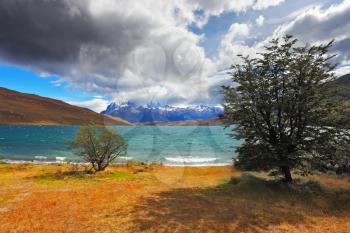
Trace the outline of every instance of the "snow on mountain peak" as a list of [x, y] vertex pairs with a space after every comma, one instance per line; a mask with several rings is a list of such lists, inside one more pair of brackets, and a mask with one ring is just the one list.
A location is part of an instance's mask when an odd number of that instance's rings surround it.
[[175, 121], [198, 120], [204, 120], [218, 117], [219, 115], [223, 114], [223, 107], [213, 106], [201, 105], [182, 107], [176, 107], [168, 105], [162, 105], [159, 103], [151, 102], [144, 106], [135, 104], [135, 103], [128, 101], [128, 102], [119, 104], [113, 103], [110, 104], [105, 111], [101, 112], [103, 114], [119, 117], [133, 123], [140, 122], [165, 121]]

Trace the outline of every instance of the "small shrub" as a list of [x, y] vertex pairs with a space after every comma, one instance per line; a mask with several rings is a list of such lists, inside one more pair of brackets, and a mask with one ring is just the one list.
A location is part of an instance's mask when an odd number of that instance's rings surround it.
[[6, 158], [5, 157], [0, 155], [0, 164], [4, 164], [6, 162], [2, 161]]
[[278, 176], [282, 176], [283, 175], [280, 170], [271, 170], [268, 175], [269, 176], [277, 177]]
[[241, 181], [241, 177], [232, 177], [230, 181], [230, 184], [235, 185], [239, 184]]
[[78, 172], [79, 170], [79, 165], [75, 163], [71, 163], [73, 164], [70, 164], [70, 172]]
[[130, 160], [126, 162], [126, 166], [129, 167], [133, 167], [142, 165], [142, 163], [134, 160]]
[[71, 149], [75, 152], [75, 154], [81, 158], [85, 161], [90, 163], [94, 171], [103, 171], [118, 157], [126, 154], [127, 149], [127, 145], [123, 137], [118, 134], [115, 130], [102, 126], [98, 126], [91, 125], [87, 126], [82, 126], [76, 134], [76, 139], [72, 141], [68, 141], [67, 143]]
[[139, 174], [137, 173], [145, 172], [145, 169], [141, 168], [135, 168], [133, 171], [134, 174]]
[[111, 172], [109, 175], [109, 177], [116, 179], [118, 179], [127, 178], [131, 176], [131, 174], [126, 172]]

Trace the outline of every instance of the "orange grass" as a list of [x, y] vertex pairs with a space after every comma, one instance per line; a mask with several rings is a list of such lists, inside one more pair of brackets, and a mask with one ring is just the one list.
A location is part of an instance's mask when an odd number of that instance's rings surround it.
[[301, 179], [294, 185], [281, 184], [262, 174], [243, 174], [228, 167], [210, 167], [192, 168], [136, 165], [111, 167], [107, 171], [97, 174], [87, 174], [84, 169], [65, 165], [0, 165], [0, 232], [148, 232], [319, 232], [350, 232], [350, 188], [348, 178], [319, 175]]

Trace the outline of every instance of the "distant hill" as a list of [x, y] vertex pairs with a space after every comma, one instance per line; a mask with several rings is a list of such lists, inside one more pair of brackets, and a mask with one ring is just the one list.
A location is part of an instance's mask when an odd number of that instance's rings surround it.
[[350, 74], [345, 74], [347, 75], [344, 75], [336, 79], [335, 82], [341, 85], [346, 86], [350, 88]]
[[350, 74], [347, 74], [335, 79], [333, 83], [340, 87], [341, 87], [342, 92], [338, 94], [345, 100], [350, 100]]
[[119, 117], [133, 123], [165, 122], [193, 121], [194, 120], [207, 120], [215, 118], [223, 114], [223, 108], [214, 106], [210, 106], [202, 105], [186, 107], [176, 107], [167, 105], [161, 106], [163, 105], [151, 103], [146, 106], [137, 105], [131, 102], [125, 103], [120, 105], [115, 103], [110, 104], [105, 111], [101, 112], [103, 114]]
[[341, 93], [339, 94], [341, 99], [341, 100], [345, 102], [345, 107], [349, 114], [349, 118], [350, 116], [350, 74], [345, 74], [347, 75], [344, 75], [335, 80], [334, 83], [340, 86], [341, 88]]
[[91, 110], [71, 105], [61, 101], [31, 94], [27, 94], [3, 88], [0, 87], [0, 124], [12, 124], [35, 125], [71, 125], [94, 124], [105, 125], [128, 125], [131, 123], [116, 117], [106, 116], [96, 113]]

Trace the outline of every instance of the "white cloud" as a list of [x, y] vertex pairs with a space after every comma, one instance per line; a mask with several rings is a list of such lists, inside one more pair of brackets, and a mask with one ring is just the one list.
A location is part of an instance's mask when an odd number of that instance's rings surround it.
[[262, 26], [264, 23], [265, 18], [261, 15], [256, 19], [256, 23], [258, 26]]
[[257, 0], [255, 4], [253, 5], [253, 9], [258, 10], [262, 10], [267, 8], [271, 6], [276, 6], [282, 3], [283, 2], [285, 1], [283, 0]]
[[106, 109], [108, 105], [108, 101], [104, 99], [99, 96], [97, 96], [92, 99], [92, 100], [77, 102], [67, 102], [70, 104], [75, 105], [81, 107], [90, 109], [98, 113], [99, 113]]
[[251, 31], [252, 26], [249, 24], [245, 24], [233, 23], [230, 27], [228, 31], [223, 37], [220, 43], [218, 56], [216, 60], [216, 65], [218, 70], [225, 69], [229, 67], [233, 64], [241, 63], [241, 59], [237, 55], [249, 56], [253, 57], [258, 52], [256, 47], [247, 45], [246, 42], [250, 37]]
[[342, 64], [348, 64], [350, 57], [350, 0], [345, 0], [338, 4], [334, 4], [327, 8], [322, 8], [322, 5], [315, 6], [297, 15], [295, 19], [288, 23], [282, 25], [273, 33], [274, 37], [280, 36], [284, 34], [292, 34], [305, 43], [326, 43], [335, 38], [335, 44], [332, 50], [334, 52], [338, 55], [336, 60]]
[[[342, 66], [337, 68], [334, 72], [336, 77], [340, 77], [347, 74], [350, 74], [350, 65], [345, 65], [347, 66]], [[350, 62], [347, 63], [350, 64]]]
[[60, 87], [62, 84], [60, 80], [53, 80], [55, 81], [50, 81], [51, 84], [56, 87]]
[[[345, 65], [350, 64], [350, 0], [345, 0], [338, 4], [334, 4], [327, 8], [320, 5], [313, 5], [305, 7], [303, 11], [299, 10], [289, 15], [288, 16], [288, 21], [280, 25], [268, 36], [264, 38], [257, 38], [250, 32], [257, 29], [257, 27], [253, 29], [253, 26], [248, 24], [240, 24], [234, 23], [223, 37], [220, 44], [218, 57], [216, 61], [218, 69], [223, 69], [228, 67], [232, 64], [240, 63], [242, 61], [236, 56], [240, 54], [252, 57], [257, 56], [257, 53], [262, 51], [264, 47], [272, 38], [281, 37], [286, 34], [291, 34], [297, 37], [303, 43], [315, 44], [328, 42], [332, 39], [336, 40], [331, 52], [336, 53], [337, 57], [333, 61]], [[350, 73], [349, 66], [343, 66], [334, 71], [337, 76]], [[255, 21], [259, 26], [259, 17]], [[253, 42], [247, 43], [251, 38]]]
[[[31, 1], [14, 0], [0, 2], [0, 26], [3, 32], [0, 42], [0, 57], [7, 62], [24, 66], [39, 72], [60, 76], [60, 80], [52, 85], [66, 82], [71, 86], [106, 96], [112, 100], [132, 100], [145, 103], [155, 99], [164, 103], [177, 104], [189, 104], [202, 101], [212, 101], [216, 86], [225, 80], [215, 77], [216, 71], [232, 64], [237, 53], [252, 54], [257, 51], [247, 45], [246, 39], [250, 38], [251, 24], [233, 24], [221, 43], [218, 58], [214, 60], [207, 57], [201, 43], [203, 36], [195, 34], [189, 30], [189, 25], [204, 26], [212, 15], [218, 16], [226, 12], [245, 12], [252, 9], [260, 10], [280, 4], [282, 0], [223, 0], [219, 1], [205, 0], [144, 0], [140, 1], [120, 0], [66, 0], [58, 1], [36, 0], [34, 7]], [[96, 109], [104, 103], [96, 98], [85, 105]], [[42, 22], [48, 22], [48, 27], [42, 26]], [[24, 38], [23, 35], [39, 35]]]

